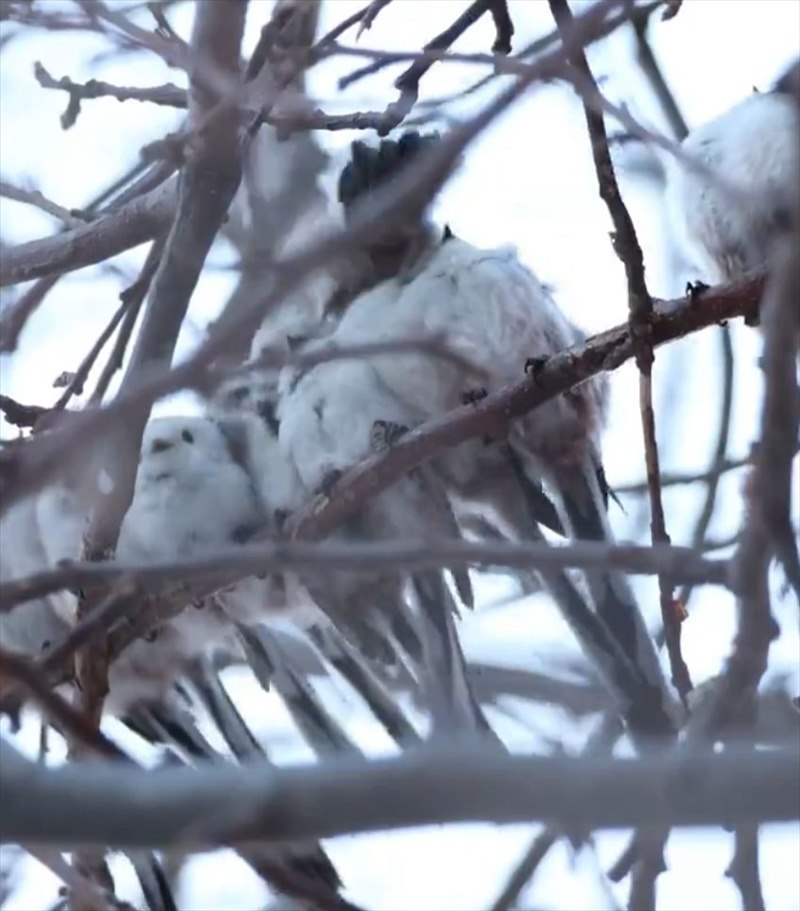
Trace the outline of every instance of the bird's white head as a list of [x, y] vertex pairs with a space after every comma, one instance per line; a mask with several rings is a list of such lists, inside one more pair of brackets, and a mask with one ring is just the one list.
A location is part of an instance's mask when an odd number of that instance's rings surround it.
[[211, 419], [185, 416], [156, 418], [150, 421], [143, 434], [137, 479], [137, 484], [145, 480], [162, 480], [199, 473], [208, 473], [210, 465], [224, 463], [231, 460], [225, 438], [219, 427]]

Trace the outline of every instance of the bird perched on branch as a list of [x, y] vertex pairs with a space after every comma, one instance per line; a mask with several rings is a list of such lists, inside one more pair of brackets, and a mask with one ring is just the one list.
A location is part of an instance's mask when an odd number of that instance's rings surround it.
[[[511, 248], [481, 249], [454, 235], [450, 228], [436, 229], [424, 213], [389, 225], [360, 250], [378, 278], [360, 294], [336, 301], [337, 326], [328, 343], [345, 346], [370, 342], [390, 343], [403, 338], [444, 338], [454, 358], [433, 358], [427, 353], [386, 353], [364, 360], [324, 364], [304, 374], [285, 376], [279, 411], [280, 439], [309, 489], [319, 489], [327, 472], [349, 466], [368, 454], [365, 439], [375, 425], [410, 427], [437, 418], [482, 394], [518, 380], [527, 367], [535, 383], [537, 369], [546, 359], [580, 340], [576, 329], [561, 312], [549, 292]], [[492, 442], [471, 441], [436, 457], [435, 464], [453, 499], [483, 502], [517, 538], [541, 537], [540, 523], [566, 531], [571, 537], [612, 540], [606, 513], [608, 491], [602, 469], [599, 443], [606, 391], [602, 382], [592, 380], [547, 402], [510, 426], [486, 427]], [[565, 574], [548, 574], [547, 584], [558, 591], [562, 608], [574, 626], [579, 625], [584, 647], [594, 650], [598, 634], [614, 654], [615, 677], [627, 675], [630, 707], [644, 728], [667, 729], [664, 682], [655, 647], [624, 575], [598, 571], [585, 574], [597, 614], [587, 618], [585, 600]], [[439, 140], [412, 133], [370, 149], [358, 142], [338, 184], [346, 222], [373, 188], [389, 180]], [[405, 505], [415, 500], [413, 492], [404, 491]], [[417, 501], [430, 497], [417, 489]]]
[[[238, 424], [252, 454], [249, 467], [265, 508], [277, 515], [295, 511], [319, 491], [329, 491], [338, 474], [387, 445], [406, 428], [410, 417], [400, 403], [382, 399], [366, 360], [334, 360], [305, 370], [289, 368], [281, 373], [281, 397], [269, 372], [254, 368], [265, 351], [301, 350], [312, 353], [325, 344], [325, 323], [294, 307], [271, 313], [252, 344], [252, 371], [223, 385], [212, 403], [212, 411], [225, 426]], [[287, 589], [305, 608], [301, 625], [316, 626], [321, 609], [368, 657], [392, 665], [406, 654], [425, 665], [437, 720], [448, 725], [455, 720], [474, 725], [480, 714], [468, 688], [462, 659], [452, 625], [453, 597], [440, 573], [417, 573], [411, 583], [418, 612], [409, 606], [406, 580], [399, 575], [339, 571], [333, 574], [308, 569], [299, 574], [283, 573]], [[353, 540], [456, 536], [459, 532], [445, 495], [418, 471], [370, 501], [332, 537]], [[457, 583], [465, 601], [472, 603], [467, 573], [457, 573]], [[445, 692], [441, 692], [431, 667], [448, 669]], [[318, 609], [309, 612], [304, 597]]]
[[[6, 511], [0, 522], [0, 583], [27, 577], [47, 567], [47, 559], [36, 518], [36, 501], [29, 497], [13, 505]], [[70, 627], [62, 618], [54, 605], [52, 597], [47, 595], [24, 603], [9, 612], [0, 611], [0, 645], [9, 650], [31, 656], [36, 656], [65, 636]]]
[[[164, 417], [151, 420], [144, 431], [133, 500], [121, 526], [115, 559], [125, 563], [142, 563], [209, 554], [247, 540], [253, 533], [269, 524], [247, 471], [237, 460], [235, 441], [228, 438], [220, 425], [207, 417]], [[218, 645], [229, 645], [235, 641], [231, 621], [253, 623], [284, 606], [281, 593], [272, 589], [269, 579], [248, 578], [197, 605], [188, 607], [145, 640], [134, 641], [110, 667], [109, 708], [117, 712], [138, 701], [165, 694], [189, 660]], [[36, 500], [35, 513], [44, 556], [43, 568], [78, 558], [91, 504], [79, 486], [58, 485], [45, 489]], [[57, 614], [69, 629], [75, 623], [76, 596], [63, 591], [54, 605]]]
[[[274, 396], [268, 376], [255, 370], [243, 383], [231, 384], [214, 405], [230, 412], [245, 410], [261, 415], [261, 431], [247, 430], [254, 456], [251, 473], [260, 480], [263, 503], [285, 509], [293, 496], [295, 510], [319, 492], [329, 493], [338, 476], [371, 453], [388, 447], [418, 419], [403, 404], [381, 389], [366, 359], [337, 359], [304, 369], [290, 366], [282, 372], [278, 394]], [[438, 726], [485, 724], [469, 687], [452, 617], [457, 605], [441, 572], [414, 573], [409, 582], [398, 574], [340, 571], [334, 574], [308, 570], [300, 575], [313, 600], [366, 654], [389, 664], [405, 655], [424, 671]], [[266, 318], [252, 345], [251, 360], [255, 366], [267, 351], [314, 353], [326, 345], [326, 338], [336, 321], [338, 310], [348, 298], [388, 275], [400, 274], [421, 240], [417, 223], [412, 219], [397, 223], [362, 246], [344, 263], [338, 261], [328, 273], [332, 280], [328, 299], [298, 295]], [[411, 538], [432, 540], [457, 537], [459, 530], [447, 498], [438, 480], [426, 470], [414, 471], [365, 504], [331, 537], [356, 540]], [[342, 213], [347, 220], [350, 201], [397, 173], [398, 168], [412, 161], [427, 144], [419, 138], [383, 143], [383, 159], [374, 163], [367, 147], [355, 143], [352, 158], [340, 180], [340, 201], [347, 200]], [[468, 573], [459, 570], [453, 577], [463, 602], [472, 605], [472, 596]], [[276, 432], [280, 452], [274, 449]], [[288, 459], [291, 471], [280, 459]]]
[[[754, 93], [714, 119], [690, 132], [680, 147], [690, 163], [671, 157], [666, 161], [667, 181], [667, 210], [676, 238], [704, 282], [714, 284], [738, 279], [749, 271], [767, 268], [774, 239], [785, 231], [792, 213], [797, 211], [800, 194], [798, 138], [800, 123], [797, 100], [788, 92], [776, 87], [771, 91]], [[690, 161], [696, 162], [702, 170], [692, 169]]]

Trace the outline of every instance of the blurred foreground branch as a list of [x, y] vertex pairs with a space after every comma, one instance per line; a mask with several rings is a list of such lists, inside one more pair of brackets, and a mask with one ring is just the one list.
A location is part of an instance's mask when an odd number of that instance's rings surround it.
[[595, 828], [631, 827], [641, 823], [691, 825], [794, 820], [800, 816], [800, 754], [796, 749], [769, 751], [731, 750], [719, 755], [661, 756], [632, 759], [509, 756], [491, 748], [419, 749], [387, 760], [334, 759], [314, 767], [279, 768], [258, 762], [235, 768], [145, 770], [93, 762], [47, 769], [25, 760], [4, 742], [0, 746], [0, 790], [3, 806], [0, 828], [1, 840], [68, 848], [96, 843], [118, 848], [235, 843], [321, 838], [392, 828], [470, 821], [502, 823], [557, 819], [562, 825]]

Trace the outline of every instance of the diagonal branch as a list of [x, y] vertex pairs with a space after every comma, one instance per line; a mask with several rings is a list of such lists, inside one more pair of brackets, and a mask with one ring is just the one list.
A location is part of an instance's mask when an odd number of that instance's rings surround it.
[[158, 234], [168, 228], [175, 211], [176, 199], [176, 181], [170, 180], [118, 209], [83, 226], [49, 237], [12, 246], [4, 250], [0, 267], [0, 287], [79, 269], [102, 261], [152, 239]]
[[20, 202], [29, 204], [60, 220], [66, 226], [72, 228], [78, 227], [86, 223], [89, 219], [85, 217], [81, 217], [73, 211], [68, 210], [50, 200], [37, 190], [24, 190], [5, 181], [0, 181], [0, 196]]

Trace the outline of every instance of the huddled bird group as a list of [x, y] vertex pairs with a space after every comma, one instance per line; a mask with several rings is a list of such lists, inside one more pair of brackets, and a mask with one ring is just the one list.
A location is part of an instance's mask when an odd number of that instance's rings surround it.
[[[510, 247], [482, 249], [421, 213], [393, 221], [269, 312], [252, 342], [249, 359], [208, 399], [205, 416], [152, 418], [144, 431], [133, 502], [122, 524], [115, 559], [130, 564], [215, 553], [221, 548], [283, 533], [287, 518], [317, 494], [334, 495], [341, 475], [372, 454], [392, 448], [408, 431], [520, 379], [526, 368], [584, 340], [584, 334], [563, 315], [551, 293]], [[154, 636], [133, 643], [112, 666], [108, 710], [125, 716], [144, 704], [167, 701], [178, 678], [194, 661], [221, 648], [240, 654], [247, 630], [280, 617], [317, 636], [333, 628], [351, 653], [380, 673], [401, 670], [414, 680], [430, 712], [430, 736], [492, 735], [472, 688], [457, 631], [460, 609], [474, 607], [470, 576], [464, 569], [396, 571], [310, 567], [248, 577], [168, 621]], [[358, 505], [328, 538], [342, 542], [415, 541], [431, 546], [465, 537], [548, 543], [554, 536], [610, 542], [609, 491], [600, 455], [608, 389], [604, 377], [595, 377], [489, 434], [445, 450]], [[675, 232], [706, 282], [728, 281], [767, 264], [772, 240], [797, 210], [798, 114], [796, 100], [777, 90], [753, 95], [685, 139], [683, 152], [703, 166], [695, 170], [682, 159], [668, 169], [667, 200]], [[609, 568], [586, 571], [581, 577], [544, 567], [538, 575], [614, 697], [633, 737], [672, 734], [671, 698], [652, 637], [625, 574]], [[3, 518], [0, 580], [7, 581], [78, 557], [91, 502], [81, 479], [70, 478], [11, 508]], [[429, 152], [440, 137], [410, 131], [372, 146], [356, 141], [339, 181], [332, 221], [348, 226], [372, 194]], [[57, 643], [76, 622], [76, 594], [64, 590], [0, 614], [2, 647], [35, 656]], [[398, 345], [411, 339], [440, 339], [442, 353]], [[278, 371], [265, 363], [266, 352], [297, 356]], [[335, 354], [379, 342], [381, 353]], [[744, 194], [729, 199], [723, 183], [741, 186]]]

